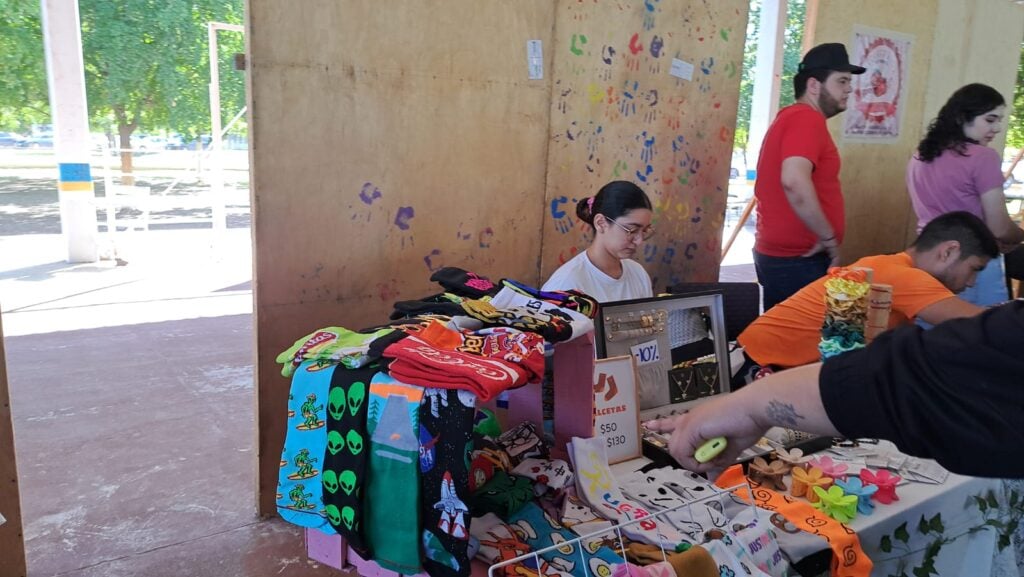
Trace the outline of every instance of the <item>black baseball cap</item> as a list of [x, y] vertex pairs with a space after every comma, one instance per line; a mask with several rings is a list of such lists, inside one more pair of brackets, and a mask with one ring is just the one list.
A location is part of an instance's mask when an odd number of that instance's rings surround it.
[[824, 43], [814, 47], [806, 53], [798, 68], [798, 72], [814, 70], [827, 70], [851, 73], [858, 76], [867, 70], [863, 67], [851, 64], [845, 46], [840, 43]]

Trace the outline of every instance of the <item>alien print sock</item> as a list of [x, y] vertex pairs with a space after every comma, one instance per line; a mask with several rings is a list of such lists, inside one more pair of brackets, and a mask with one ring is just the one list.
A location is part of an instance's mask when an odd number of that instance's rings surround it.
[[467, 577], [470, 572], [469, 557], [467, 551], [470, 517], [467, 505], [469, 477], [469, 456], [472, 450], [472, 434], [475, 412], [476, 396], [466, 391], [433, 388], [425, 390], [419, 410], [421, 492], [421, 507], [423, 523], [422, 538], [425, 571], [432, 577]]
[[346, 539], [349, 545], [363, 558], [371, 558], [363, 533], [363, 498], [367, 480], [368, 443], [367, 430], [367, 400], [371, 379], [380, 370], [376, 364], [354, 369], [336, 368], [331, 379], [327, 405], [327, 440], [322, 477], [325, 508], [331, 526]]
[[326, 436], [324, 429], [326, 422], [325, 406], [334, 365], [324, 367], [317, 361], [305, 361], [300, 364], [293, 374], [289, 398], [286, 437], [282, 453], [277, 498], [277, 510], [284, 520], [303, 527], [319, 529], [328, 533], [334, 533], [328, 522], [323, 502], [319, 462], [325, 454]]
[[419, 442], [418, 411], [424, 393], [421, 387], [405, 384], [383, 373], [377, 373], [371, 380], [368, 399], [367, 430], [370, 437], [367, 483], [365, 487], [364, 535], [377, 563], [383, 568], [406, 575], [413, 575], [421, 571], [420, 550], [420, 481], [418, 467]]

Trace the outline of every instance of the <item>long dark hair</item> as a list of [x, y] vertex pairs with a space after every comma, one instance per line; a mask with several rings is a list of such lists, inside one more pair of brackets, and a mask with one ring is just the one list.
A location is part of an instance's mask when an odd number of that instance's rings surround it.
[[584, 198], [577, 203], [576, 212], [579, 219], [593, 227], [594, 215], [601, 214], [610, 219], [616, 219], [635, 209], [652, 209], [651, 203], [645, 192], [634, 183], [626, 181], [612, 181], [602, 187], [594, 197]]
[[940, 110], [937, 117], [932, 121], [925, 136], [918, 145], [918, 158], [925, 162], [930, 162], [947, 150], [952, 150], [964, 156], [967, 142], [978, 144], [975, 140], [965, 137], [963, 126], [977, 117], [1006, 103], [1003, 97], [996, 89], [984, 84], [972, 83], [957, 89]]

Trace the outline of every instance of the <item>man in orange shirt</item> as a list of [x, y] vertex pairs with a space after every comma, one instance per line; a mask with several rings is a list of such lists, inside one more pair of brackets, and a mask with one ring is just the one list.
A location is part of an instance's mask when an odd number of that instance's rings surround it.
[[[955, 294], [974, 284], [977, 273], [993, 258], [999, 254], [997, 241], [982, 220], [967, 212], [952, 212], [938, 217], [925, 226], [916, 240], [906, 251], [895, 254], [864, 257], [850, 266], [873, 269], [873, 282], [892, 285], [892, 309], [889, 316], [889, 329], [919, 318], [933, 325], [953, 318], [974, 316], [985, 309], [957, 298]], [[808, 285], [755, 320], [737, 339], [749, 360], [760, 366], [786, 368], [819, 361], [818, 345], [825, 314], [825, 282], [828, 277], [823, 277]]]

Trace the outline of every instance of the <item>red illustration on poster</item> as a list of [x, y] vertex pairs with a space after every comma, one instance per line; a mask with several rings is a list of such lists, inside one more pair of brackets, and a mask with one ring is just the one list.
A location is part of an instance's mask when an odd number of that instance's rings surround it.
[[895, 32], [857, 27], [854, 32], [853, 42], [850, 50], [852, 63], [865, 67], [866, 73], [853, 76], [852, 82], [853, 90], [847, 103], [848, 107], [844, 120], [844, 137], [876, 140], [894, 140], [899, 137], [901, 124], [902, 110], [907, 93], [907, 83], [912, 37]]

